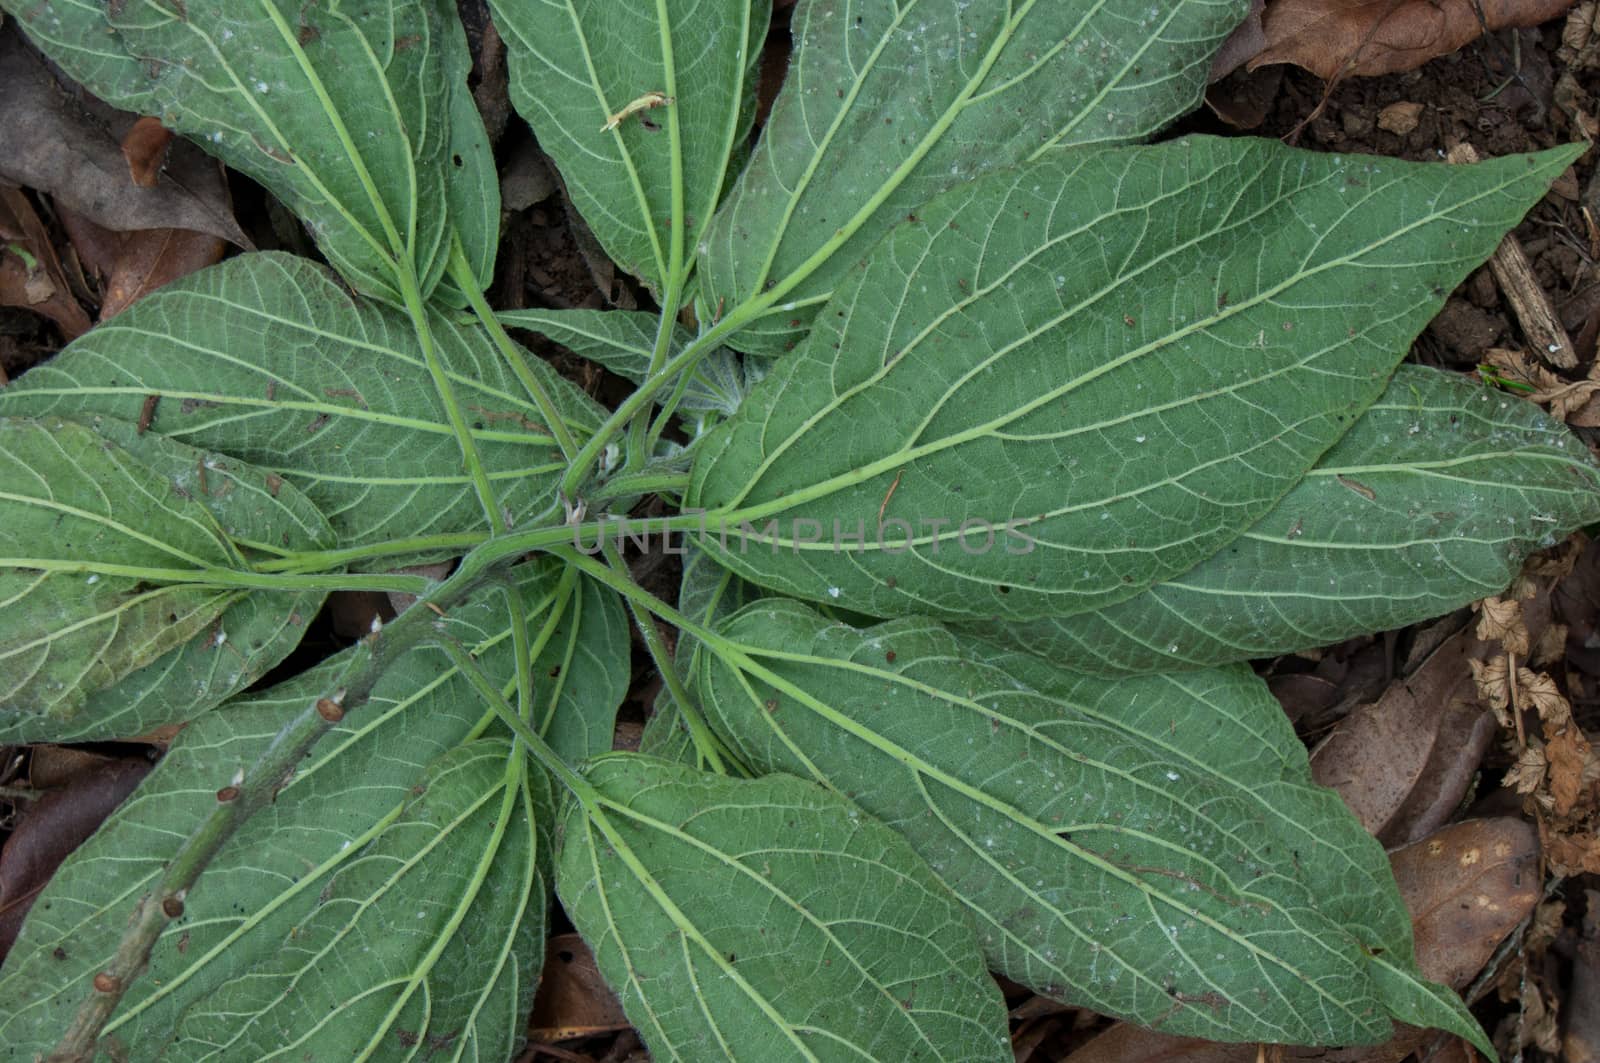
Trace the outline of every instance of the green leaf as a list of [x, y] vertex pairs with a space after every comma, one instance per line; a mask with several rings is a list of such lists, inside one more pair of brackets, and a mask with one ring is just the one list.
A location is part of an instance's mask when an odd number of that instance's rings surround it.
[[1552, 545], [1574, 529], [1600, 520], [1600, 467], [1573, 434], [1530, 404], [1458, 376], [1418, 366], [1402, 366], [1383, 396], [1272, 511], [1214, 557], [1132, 599], [1090, 613], [1029, 621], [963, 625], [1073, 669], [1100, 674], [1161, 670], [1257, 658], [1412, 624], [1504, 590], [1532, 550]]
[[808, 0], [793, 11], [794, 57], [757, 149], [698, 250], [704, 304], [768, 316], [732, 341], [742, 350], [773, 354], [793, 346], [810, 326], [817, 308], [888, 230], [920, 214], [924, 202], [975, 177], [1037, 158], [1056, 145], [1117, 144], [1143, 139], [1191, 109], [1202, 97], [1213, 53], [1250, 7], [1239, 0], [1194, 0], [1137, 7], [1072, 0], [986, 0], [861, 4]]
[[[630, 634], [627, 615], [615, 591], [568, 568], [562, 575], [562, 591], [544, 622], [549, 632], [542, 650], [534, 657], [533, 673], [537, 705], [535, 722], [540, 733], [556, 752], [573, 764], [612, 749], [617, 711], [627, 694], [631, 677]], [[546, 638], [544, 627], [538, 637]]]
[[[206, 573], [247, 567], [231, 536], [303, 549], [330, 545], [327, 523], [301, 498], [273, 496], [262, 470], [218, 462], [217, 458], [176, 444], [139, 441], [135, 426], [106, 424], [106, 437], [89, 426], [62, 419], [0, 418], [0, 601], [6, 605], [0, 625], [0, 658], [6, 678], [0, 690], [0, 733], [14, 740], [57, 740], [89, 734], [115, 736], [117, 724], [86, 710], [90, 695], [103, 692], [96, 709], [115, 705], [114, 692], [122, 680], [205, 632], [244, 592], [194, 584]], [[245, 660], [226, 685], [236, 690], [246, 670], [262, 671], [266, 664]], [[284, 594], [274, 604], [292, 609], [300, 598]]]
[[[661, 292], [686, 279], [696, 241], [707, 226], [721, 196], [731, 162], [751, 127], [757, 66], [769, 18], [770, 0], [491, 0], [495, 22], [506, 42], [511, 98], [565, 178], [572, 199], [607, 253], [621, 266]], [[612, 123], [612, 117], [641, 106], [647, 96], [662, 103]]]
[[[39, 616], [29, 607], [7, 613], [5, 642], [18, 638], [52, 648], [43, 665], [45, 675], [78, 662], [89, 666], [52, 712], [41, 716], [27, 696], [7, 697], [0, 715], [0, 739], [16, 743], [124, 738], [195, 717], [251, 684], [292, 650], [323, 599], [321, 592], [274, 592], [192, 588], [183, 596], [197, 612], [218, 609], [217, 616], [183, 641], [191, 622], [168, 632], [160, 603], [175, 596], [157, 591], [141, 606], [111, 588], [123, 580], [105, 574], [57, 572], [51, 578], [68, 602]], [[296, 488], [269, 473], [226, 456], [204, 452], [157, 435], [140, 433], [134, 424], [101, 417], [84, 426], [48, 418], [38, 423], [39, 433], [22, 432], [24, 454], [50, 453], [73, 447], [126, 487], [116, 465], [134, 465], [138, 482], [169, 497], [181, 505], [198, 502], [192, 515], [204, 524], [206, 510], [217, 531], [234, 541], [263, 543], [281, 549], [322, 549], [335, 545], [327, 521]], [[111, 537], [106, 548], [74, 552], [86, 563], [121, 566], [129, 561], [121, 536]], [[124, 522], [135, 511], [114, 492], [92, 494], [102, 513]], [[91, 626], [73, 633], [69, 617], [82, 605], [113, 611]], [[88, 488], [88, 480], [63, 473], [61, 484], [50, 478], [40, 486], [57, 492], [56, 503], [71, 503], [60, 494]], [[151, 648], [138, 648], [145, 623], [153, 623], [158, 645], [171, 639], [173, 646], [141, 666]], [[111, 646], [92, 664], [75, 651], [90, 652], [106, 638]], [[113, 598], [79, 603], [85, 588], [97, 588]], [[42, 464], [25, 467], [51, 478], [54, 466], [47, 456]], [[20, 517], [16, 531], [26, 536], [34, 521]], [[131, 609], [116, 613], [113, 602], [129, 602]], [[95, 446], [109, 448], [104, 459], [92, 450]], [[27, 682], [21, 665], [15, 681]], [[0, 424], [30, 424], [5, 418]], [[27, 538], [12, 544], [29, 547]]]
[[556, 886], [567, 911], [656, 1059], [665, 1060], [1011, 1060], [1003, 1001], [986, 971], [966, 916], [905, 841], [835, 794], [785, 775], [737, 781], [631, 753], [597, 760], [587, 776], [603, 797], [608, 835], [574, 803], [564, 817]]
[[[1073, 676], [1037, 658], [978, 643], [964, 644], [930, 621], [895, 621], [864, 631], [829, 623], [801, 604], [776, 600], [747, 608], [722, 626], [730, 661], [706, 656], [697, 683], [712, 723], [756, 770], [800, 772], [840, 791], [902, 833], [972, 912], [991, 966], [1040, 993], [1176, 1034], [1297, 1044], [1371, 1043], [1390, 1036], [1390, 1014], [1407, 1019], [1433, 991], [1415, 977], [1409, 921], [1382, 852], [1333, 793], [1313, 784], [1304, 750], [1272, 696], [1246, 668], [1108, 681]], [[1372, 969], [1376, 953], [1414, 978], [1410, 991]]]
[[977, 181], [919, 210], [919, 222], [900, 228], [836, 297], [803, 348], [779, 364], [742, 409], [700, 446], [686, 505], [707, 508], [731, 533], [726, 548], [711, 534], [701, 541], [734, 570], [775, 590], [872, 614], [1031, 619], [1103, 608], [1203, 562], [1265, 514], [1376, 399], [1407, 345], [1458, 281], [1480, 262], [1574, 156], [1573, 148], [1464, 167], [1309, 154], [1266, 141], [1195, 139], [1149, 148], [1057, 152], [1023, 169]]
[[450, 134], [451, 94], [470, 64], [453, 6], [437, 0], [379, 0], [354, 7], [270, 0], [244, 5], [228, 0], [135, 0], [110, 4], [81, 0], [0, 0], [45, 53], [98, 96], [122, 108], [160, 117], [165, 127], [188, 136], [226, 163], [260, 181], [305, 221], [329, 260], [360, 290], [400, 303], [407, 273], [417, 277], [425, 296], [442, 271], [450, 248], [446, 193], [451, 153], [467, 149]]
[[[657, 329], [657, 316], [642, 312], [618, 311], [529, 309], [502, 312], [496, 315], [505, 326], [536, 332], [637, 384], [648, 375]], [[734, 353], [720, 347], [698, 362], [679, 405], [680, 409], [731, 415], [742, 403], [752, 386], [764, 375], [759, 368], [744, 365]], [[669, 356], [678, 354], [693, 338], [687, 329], [674, 325]], [[663, 402], [670, 392], [668, 387], [657, 396]]]
[[530, 964], [542, 946], [547, 891], [536, 857], [547, 845], [551, 795], [544, 775], [526, 775], [525, 752], [504, 739], [488, 739], [457, 746], [430, 764], [394, 820], [332, 875], [288, 942], [185, 1011], [170, 1054], [191, 1058], [264, 1060], [312, 1049], [344, 1058], [404, 1058], [420, 1044], [457, 1051], [464, 1032], [473, 1051], [487, 1059], [508, 1059], [515, 1053], [536, 983]]
[[[455, 48], [447, 49], [447, 60], [459, 59], [462, 64], [460, 72], [451, 76], [450, 117], [451, 152], [446, 190], [450, 218], [481, 293], [492, 284], [500, 237], [501, 200], [499, 178], [492, 147], [474, 98], [465, 81], [472, 62], [464, 45], [458, 52]], [[450, 276], [443, 276], [434, 297], [462, 307], [468, 301]]]
[[[0, 393], [0, 413], [104, 414], [135, 421], [149, 395], [160, 396], [151, 430], [262, 465], [302, 489], [329, 518], [344, 547], [481, 529], [483, 517], [445, 411], [432, 386], [411, 321], [394, 309], [350, 298], [327, 270], [291, 256], [251, 253], [189, 276], [93, 330]], [[560, 511], [555, 489], [564, 463], [538, 412], [482, 330], [435, 315], [430, 319], [439, 353], [500, 500], [517, 524]], [[579, 432], [593, 432], [604, 411], [538, 359], [528, 358], [530, 366]], [[448, 557], [456, 550], [443, 546], [425, 557]]]
[[[394, 872], [423, 846], [404, 840], [418, 831], [420, 786], [430, 761], [489, 752], [504, 767], [507, 746], [487, 739], [499, 732], [469, 683], [439, 650], [423, 648], [401, 656], [382, 676], [369, 703], [349, 713], [317, 746], [283, 789], [233, 836], [185, 899], [185, 912], [156, 943], [149, 970], [134, 983], [106, 1029], [131, 1059], [265, 1058], [268, 1052], [228, 1051], [174, 1032], [245, 986], [275, 979], [333, 907], [347, 916], [359, 907], [357, 885], [385, 864]], [[216, 807], [215, 793], [265, 752], [286, 722], [337, 687], [358, 651], [352, 649], [271, 690], [229, 703], [186, 728], [138, 791], [64, 864], [35, 903], [0, 976], [0, 1042], [20, 1060], [51, 1049], [125, 933], [131, 908], [159, 877], [185, 837]], [[521, 1034], [542, 959], [549, 864], [548, 818], [530, 824], [521, 805], [493, 854], [476, 820], [396, 881], [394, 898], [373, 897], [383, 910], [402, 896], [408, 901], [383, 933], [365, 921], [299, 984], [327, 1017], [329, 1007], [364, 990], [376, 994], [417, 973], [417, 948], [431, 946], [445, 887], [431, 875], [451, 875], [493, 856], [489, 879], [427, 974], [434, 1011], [428, 1033], [448, 1037], [465, 1058], [507, 1059]], [[442, 629], [475, 653], [481, 667], [507, 690], [514, 688], [512, 646], [503, 594], [495, 587], [450, 610]], [[561, 566], [546, 562], [517, 569], [533, 633], [555, 598]], [[237, 1028], [283, 1019], [274, 1050], [312, 1030], [282, 1009], [295, 1007], [292, 993], [279, 1004], [253, 998], [231, 1017]], [[354, 966], [386, 958], [396, 961], [387, 976], [356, 976]], [[545, 783], [530, 776], [531, 793], [542, 802]], [[528, 854], [534, 854], [537, 878], [529, 885]], [[323, 1027], [316, 1037], [354, 1036]], [[449, 753], [467, 742], [470, 754]]]

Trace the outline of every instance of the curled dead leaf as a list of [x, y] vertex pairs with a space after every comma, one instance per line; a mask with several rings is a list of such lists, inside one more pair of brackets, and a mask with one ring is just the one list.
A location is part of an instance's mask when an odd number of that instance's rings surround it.
[[1479, 602], [1480, 614], [1476, 636], [1484, 641], [1499, 640], [1506, 651], [1524, 657], [1528, 654], [1530, 640], [1527, 628], [1523, 620], [1521, 602], [1492, 597]]
[[1571, 0], [1274, 0], [1267, 5], [1263, 20], [1265, 46], [1247, 64], [1251, 70], [1268, 64], [1292, 63], [1328, 80], [1347, 75], [1371, 76], [1412, 70], [1437, 57], [1459, 49], [1488, 30], [1537, 25], [1563, 14]]

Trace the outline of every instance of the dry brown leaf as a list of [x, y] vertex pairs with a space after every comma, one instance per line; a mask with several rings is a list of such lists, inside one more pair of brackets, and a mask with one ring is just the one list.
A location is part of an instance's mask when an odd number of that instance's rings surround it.
[[1520, 794], [1531, 794], [1539, 789], [1544, 780], [1547, 768], [1546, 758], [1541, 744], [1535, 738], [1530, 744], [1518, 752], [1516, 761], [1503, 778], [1503, 785]]
[[1550, 676], [1521, 667], [1518, 671], [1518, 691], [1523, 700], [1535, 708], [1548, 733], [1551, 728], [1561, 729], [1572, 722], [1571, 707]]
[[1499, 640], [1507, 652], [1526, 658], [1530, 642], [1529, 633], [1523, 619], [1521, 602], [1492, 597], [1479, 602], [1480, 615], [1477, 627], [1477, 638], [1486, 641]]
[[1390, 845], [1403, 844], [1430, 833], [1449, 817], [1463, 796], [1494, 734], [1493, 717], [1478, 704], [1472, 669], [1487, 646], [1466, 630], [1446, 640], [1409, 676], [1392, 682], [1378, 699], [1353, 710], [1311, 755], [1315, 780], [1336, 790], [1366, 829]]
[[1545, 748], [1545, 756], [1549, 766], [1549, 787], [1552, 804], [1551, 811], [1558, 817], [1568, 817], [1574, 812], [1585, 790], [1586, 769], [1594, 757], [1592, 747], [1575, 724], [1550, 737]]
[[1530, 388], [1527, 397], [1538, 404], [1548, 406], [1553, 417], [1578, 427], [1600, 427], [1600, 378], [1596, 378], [1600, 363], [1591, 368], [1588, 379], [1568, 382], [1518, 349], [1490, 348], [1484, 354], [1484, 361], [1499, 370], [1505, 378]]
[[1392, 870], [1412, 918], [1419, 966], [1426, 978], [1460, 989], [1469, 984], [1488, 963], [1502, 940], [1533, 912], [1542, 895], [1537, 869], [1539, 854], [1538, 836], [1533, 826], [1518, 817], [1461, 821], [1390, 854]]
[[529, 1036], [536, 1042], [550, 1043], [623, 1029], [630, 1025], [617, 999], [600, 975], [589, 947], [576, 933], [554, 935], [547, 943], [545, 963], [530, 1022]]
[[226, 248], [225, 242], [210, 234], [178, 229], [136, 231], [124, 234], [117, 260], [108, 280], [102, 303], [100, 320], [107, 320], [162, 286], [219, 261]]
[[151, 763], [141, 756], [115, 758], [99, 757], [79, 762], [79, 769], [26, 805], [24, 813], [0, 854], [0, 959], [11, 945], [30, 906], [63, 860], [90, 835], [150, 771]]
[[1437, 57], [1455, 51], [1479, 36], [1485, 24], [1490, 31], [1510, 27], [1537, 25], [1565, 13], [1572, 0], [1274, 0], [1267, 5], [1263, 21], [1266, 40], [1265, 48], [1248, 62], [1250, 70], [1272, 63], [1293, 63], [1327, 80], [1350, 75], [1371, 76], [1412, 70]]
[[1483, 661], [1473, 659], [1468, 662], [1479, 699], [1493, 711], [1503, 727], [1511, 727], [1513, 723], [1508, 710], [1510, 699], [1510, 675], [1508, 658], [1502, 655]]
[[23, 307], [55, 321], [65, 339], [70, 341], [87, 330], [90, 323], [87, 315], [71, 291], [47, 229], [36, 213], [27, 195], [17, 189], [0, 186], [0, 305]]
[[0, 178], [49, 194], [57, 202], [115, 231], [172, 227], [209, 232], [247, 250], [253, 245], [235, 221], [226, 183], [218, 164], [192, 143], [175, 141], [158, 187], [141, 189], [133, 182], [120, 145], [121, 136], [138, 117], [113, 110], [74, 87], [61, 86], [23, 40], [13, 21], [0, 28], [0, 119]]
[[1600, 874], [1600, 836], [1593, 833], [1576, 835], [1560, 834], [1545, 830], [1541, 834], [1548, 865], [1552, 872], [1564, 878], [1569, 878], [1581, 874]]

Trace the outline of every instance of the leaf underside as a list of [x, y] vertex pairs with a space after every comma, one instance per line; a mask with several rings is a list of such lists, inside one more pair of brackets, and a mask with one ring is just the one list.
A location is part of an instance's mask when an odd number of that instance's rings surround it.
[[[300, 488], [327, 514], [343, 546], [478, 530], [483, 517], [443, 406], [433, 390], [413, 326], [403, 313], [351, 298], [324, 268], [284, 254], [249, 254], [184, 278], [95, 329], [0, 394], [0, 413], [102, 414], [136, 421], [150, 395], [160, 396], [150, 430], [202, 447], [217, 449], [263, 466]], [[559, 511], [554, 489], [564, 465], [540, 414], [483, 331], [435, 315], [430, 318], [440, 356], [499, 499], [516, 525]], [[602, 418], [599, 406], [537, 358], [529, 365], [578, 431], [592, 431]], [[413, 559], [388, 559], [386, 567]]]
[[1010, 1060], [1003, 1001], [983, 965], [970, 925], [955, 902], [899, 836], [821, 788], [781, 775], [740, 781], [637, 755], [616, 755], [594, 762], [588, 778], [608, 800], [606, 819], [651, 876], [647, 884], [619, 857], [614, 844], [575, 804], [566, 814], [556, 884], [564, 905], [657, 1060]]
[[[110, 5], [92, 0], [2, 0], [43, 51], [98, 96], [122, 108], [153, 116], [275, 192], [307, 225], [321, 248], [355, 287], [393, 302], [402, 301], [401, 273], [414, 273], [425, 296], [438, 280], [450, 250], [446, 176], [455, 174], [451, 157], [474, 149], [451, 132], [452, 98], [471, 65], [453, 6], [434, 0], [388, 0], [381, 4], [303, 4], [293, 0], [262, 0], [247, 4], [218, 0], [127, 0]], [[475, 150], [487, 155], [486, 139]]]
[[[972, 913], [991, 966], [1040, 993], [1177, 1034], [1220, 1040], [1320, 1044], [1380, 1041], [1416, 1003], [1369, 969], [1369, 954], [1378, 951], [1415, 981], [1413, 993], [1437, 1001], [1414, 974], [1409, 922], [1381, 850], [1333, 793], [1312, 783], [1304, 748], [1263, 684], [1244, 668], [1107, 681], [1072, 675], [1029, 655], [960, 642], [930, 621], [897, 620], [865, 631], [830, 623], [799, 603], [779, 601], [748, 606], [720, 630], [754, 665], [704, 658], [696, 682], [713, 724], [754, 769], [805, 775], [838, 790], [903, 834]], [[1461, 1011], [1452, 1027], [1470, 1035], [1476, 1029]]]
[[[249, 683], [290, 649], [297, 636], [292, 616], [312, 614], [321, 596], [292, 593], [256, 593], [179, 584], [162, 585], [161, 574], [244, 567], [233, 538], [295, 549], [327, 548], [334, 542], [328, 524], [301, 494], [260, 468], [154, 436], [140, 436], [134, 424], [101, 418], [95, 426], [54, 418], [0, 418], [0, 617], [0, 735], [13, 742], [126, 737], [197, 715]], [[242, 639], [228, 649], [224, 634], [231, 624]]]
[[686, 276], [695, 241], [711, 219], [732, 163], [752, 124], [757, 64], [768, 23], [770, 0], [493, 0], [491, 7], [506, 42], [511, 98], [565, 178], [569, 195], [612, 260], [659, 291], [672, 279]]
[[1261, 518], [1378, 397], [1412, 337], [1573, 157], [1572, 148], [1460, 167], [1309, 154], [1266, 142], [1198, 138], [1150, 148], [1058, 152], [1018, 171], [976, 181], [928, 205], [884, 242], [825, 310], [808, 341], [759, 385], [741, 411], [700, 447], [685, 505], [703, 508], [734, 537], [701, 536], [705, 548], [748, 579], [786, 593], [883, 617], [909, 613], [1014, 620], [1075, 614], [1111, 605], [1200, 563]]
[[[106, 1030], [136, 1060], [267, 1059], [335, 1012], [341, 1019], [314, 1036], [377, 1044], [387, 1059], [410, 1037], [446, 1039], [464, 1058], [509, 1059], [526, 1023], [542, 955], [551, 867], [549, 787], [532, 768], [497, 841], [492, 824], [505, 796], [511, 751], [469, 684], [437, 649], [419, 649], [400, 657], [379, 682], [372, 701], [334, 728], [281, 791], [231, 838], [156, 945], [147, 974], [136, 981]], [[299, 677], [226, 706], [185, 728], [146, 783], [62, 867], [38, 899], [0, 978], [0, 1058], [30, 1059], [53, 1046], [123, 934], [131, 908], [158, 877], [184, 837], [216, 806], [215, 791], [256, 759], [288, 720], [336, 687], [357, 651], [347, 651]], [[515, 686], [502, 591], [491, 588], [451, 612], [443, 631], [476, 653], [480, 666], [506, 691]], [[517, 570], [533, 634], [556, 598], [560, 566], [544, 561]], [[592, 688], [610, 680], [580, 656], [570, 665], [573, 684]], [[379, 997], [391, 1005], [413, 984], [405, 1007], [359, 1011]], [[464, 882], [475, 875], [483, 881], [470, 898]], [[218, 1015], [226, 1015], [227, 1036], [216, 1036]], [[432, 1015], [417, 1015], [417, 1002], [431, 1003]]]
[[985, 174], [1015, 166], [1063, 145], [1111, 145], [1144, 139], [1194, 107], [1204, 89], [1213, 51], [1247, 12], [1238, 0], [1199, 0], [1147, 7], [1057, 0], [1021, 0], [1015, 3], [920, 0], [873, 4], [815, 0], [798, 4], [791, 19], [796, 52], [754, 154], [697, 250], [704, 306], [734, 308], [756, 299], [768, 315], [733, 340], [740, 350], [776, 355], [796, 344], [810, 325], [817, 308], [883, 235], [938, 194]]
[[1268, 514], [1212, 558], [1132, 599], [1089, 613], [1040, 620], [965, 624], [963, 628], [1028, 650], [1066, 667], [1099, 674], [1155, 671], [1266, 657], [1416, 623], [1505, 589], [1532, 550], [1553, 545], [1572, 530], [1600, 520], [1600, 468], [1578, 439], [1531, 403], [1453, 375], [1409, 364], [1400, 368], [1384, 395]]

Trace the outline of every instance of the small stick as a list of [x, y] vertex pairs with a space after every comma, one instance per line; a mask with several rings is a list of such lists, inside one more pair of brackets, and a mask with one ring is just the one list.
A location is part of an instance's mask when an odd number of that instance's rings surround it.
[[1572, 341], [1550, 302], [1534, 275], [1531, 263], [1514, 235], [1508, 234], [1491, 257], [1489, 265], [1495, 279], [1506, 298], [1525, 336], [1540, 358], [1558, 368], [1570, 369], [1577, 367], [1578, 359]]
[[881, 532], [883, 524], [883, 518], [888, 504], [899, 485], [904, 471], [903, 466], [897, 473], [882, 501], [877, 514], [877, 525]]

